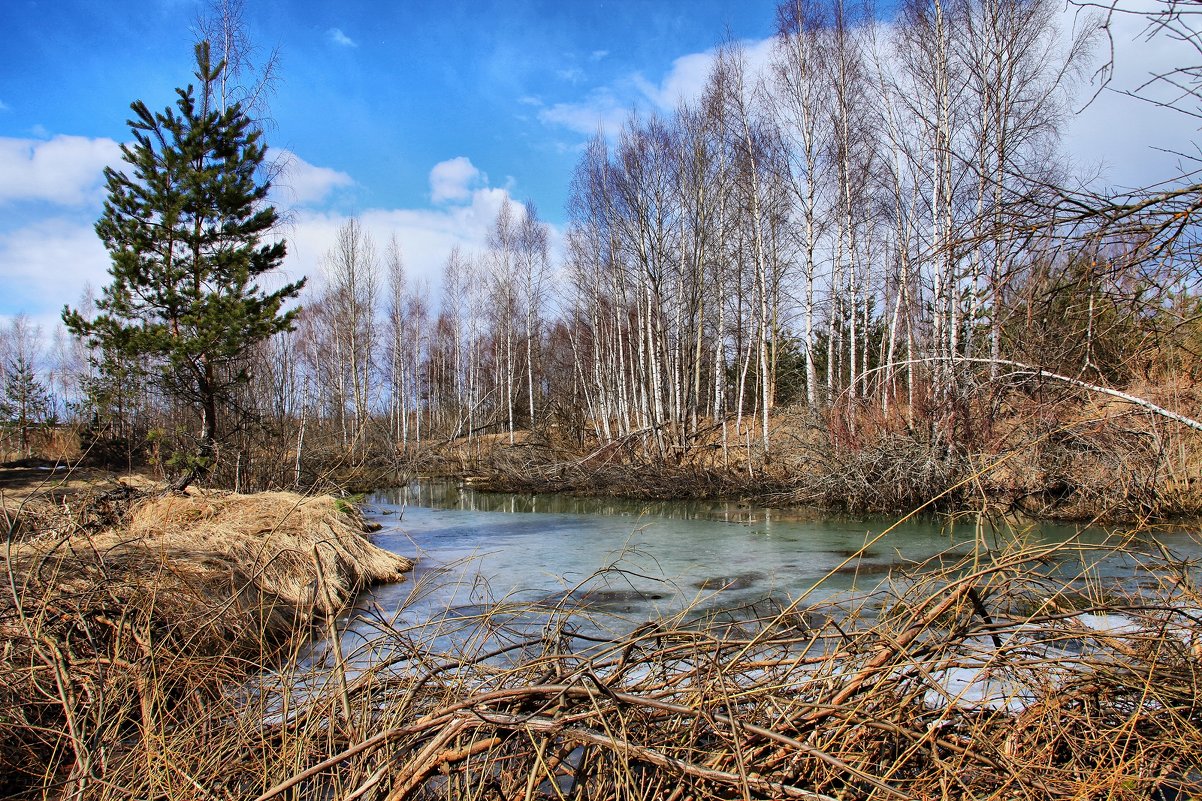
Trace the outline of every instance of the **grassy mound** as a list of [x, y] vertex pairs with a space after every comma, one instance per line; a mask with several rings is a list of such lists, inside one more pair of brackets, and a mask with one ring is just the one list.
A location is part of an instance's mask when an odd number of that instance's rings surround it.
[[[5, 557], [6, 588], [0, 609], [0, 796], [62, 781], [79, 787], [103, 770], [104, 755], [113, 738], [125, 738], [163, 716], [207, 715], [208, 705], [228, 690], [229, 682], [272, 663], [316, 623], [344, 607], [358, 590], [371, 583], [401, 580], [413, 562], [374, 546], [364, 536], [364, 522], [355, 510], [329, 497], [307, 498], [289, 493], [238, 494], [194, 493], [137, 498], [111, 517], [121, 523], [95, 532], [88, 523], [95, 504], [80, 503], [74, 515], [54, 526], [61, 536], [10, 537]], [[10, 518], [27, 526], [28, 516]]]

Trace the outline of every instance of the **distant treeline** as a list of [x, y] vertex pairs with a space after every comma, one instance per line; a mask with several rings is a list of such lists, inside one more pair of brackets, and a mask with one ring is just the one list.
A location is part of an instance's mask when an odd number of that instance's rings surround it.
[[[1066, 171], [1059, 135], [1105, 48], [1100, 19], [1078, 14], [1074, 33], [1057, 27], [1068, 16], [1051, 0], [907, 0], [888, 21], [837, 0], [782, 3], [770, 58], [758, 64], [737, 43], [719, 47], [704, 91], [668, 117], [632, 115], [616, 137], [596, 136], [580, 159], [572, 184], [562, 258], [552, 259], [549, 229], [532, 204], [501, 206], [484, 252], [453, 251], [447, 256], [438, 297], [406, 278], [402, 242], [377, 243], [356, 219], [343, 225], [324, 260], [325, 282], [305, 296], [294, 330], [274, 336], [231, 370], [247, 370], [250, 380], [223, 400], [234, 413], [219, 475], [251, 475], [245, 462], [273, 454], [263, 484], [303, 480], [306, 448], [355, 462], [384, 453], [402, 456], [425, 444], [523, 442], [531, 431], [584, 451], [637, 437], [643, 457], [662, 460], [698, 445], [742, 448], [741, 469], [763, 469], [780, 445], [779, 409], [789, 407], [837, 438], [866, 416], [909, 431], [940, 452], [977, 447], [1003, 396], [1057, 374], [1100, 386], [1120, 387], [1194, 378], [1202, 337], [1188, 180], [1118, 198], [1067, 191], [1083, 178]], [[135, 442], [163, 458], [196, 424], [137, 364], [65, 346], [70, 363], [55, 372], [72, 405], [59, 407], [112, 441]]]

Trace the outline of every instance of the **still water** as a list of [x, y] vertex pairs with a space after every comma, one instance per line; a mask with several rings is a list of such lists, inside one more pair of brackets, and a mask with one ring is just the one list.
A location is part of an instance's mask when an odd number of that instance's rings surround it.
[[[407, 582], [375, 588], [361, 598], [359, 607], [394, 626], [424, 625], [433, 620], [475, 620], [496, 607], [550, 612], [567, 607], [587, 610], [603, 629], [619, 631], [659, 617], [681, 613], [703, 618], [799, 603], [806, 606], [860, 596], [889, 581], [892, 567], [920, 564], [942, 553], [950, 558], [984, 548], [1002, 548], [1007, 540], [1019, 535], [1043, 542], [1101, 543], [1107, 533], [1069, 526], [1045, 525], [1000, 531], [973, 518], [920, 517], [898, 524], [894, 518], [832, 516], [806, 510], [769, 510], [740, 504], [699, 501], [663, 502], [485, 493], [451, 482], [430, 482], [382, 492], [367, 500], [368, 515], [385, 527], [375, 536], [378, 545], [419, 560]], [[1139, 557], [1102, 558], [1092, 552], [1067, 549], [1050, 570], [1128, 583], [1139, 581]], [[1187, 559], [1202, 555], [1197, 538], [1190, 530], [1157, 534], [1173, 552]]]

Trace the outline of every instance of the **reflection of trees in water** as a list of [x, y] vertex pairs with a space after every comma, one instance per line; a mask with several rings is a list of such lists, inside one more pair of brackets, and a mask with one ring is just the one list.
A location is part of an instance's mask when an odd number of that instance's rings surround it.
[[604, 498], [577, 496], [565, 494], [518, 494], [480, 491], [458, 481], [434, 480], [415, 482], [400, 488], [380, 492], [376, 495], [389, 503], [468, 511], [511, 513], [585, 514], [608, 516], [643, 516], [656, 518], [686, 520], [712, 520], [740, 524], [770, 523], [779, 513], [771, 509], [754, 508], [738, 502], [691, 500], [651, 501], [621, 498]]

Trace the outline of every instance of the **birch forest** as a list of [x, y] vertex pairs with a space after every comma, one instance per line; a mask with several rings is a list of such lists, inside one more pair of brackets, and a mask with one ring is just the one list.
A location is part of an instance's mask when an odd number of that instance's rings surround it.
[[[893, 459], [893, 469], [929, 476], [914, 492], [933, 492], [971, 474], [975, 458], [1028, 447], [1105, 391], [1172, 415], [1161, 395], [1193, 383], [1202, 343], [1193, 242], [1194, 195], [1161, 188], [1112, 197], [1065, 157], [1060, 140], [1066, 122], [1090, 98], [1107, 55], [1103, 20], [1084, 7], [1074, 19], [1052, 0], [906, 0], [886, 19], [845, 0], [787, 0], [779, 6], [770, 58], [755, 61], [737, 41], [719, 47], [702, 94], [665, 115], [631, 112], [620, 131], [600, 131], [582, 151], [571, 182], [566, 226], [550, 227], [533, 204], [504, 203], [490, 227], [486, 248], [451, 250], [434, 285], [407, 273], [404, 240], [379, 238], [351, 218], [328, 245], [320, 280], [311, 281], [294, 329], [274, 337], [245, 365], [251, 380], [226, 401], [238, 420], [222, 449], [220, 474], [236, 485], [310, 483], [337, 466], [450, 463], [462, 474], [502, 460], [514, 474], [542, 475], [547, 465], [684, 465], [748, 482], [786, 485], [799, 474], [848, 468], [849, 460]], [[67, 342], [59, 346], [64, 397], [79, 396], [76, 410], [98, 447], [142, 449], [162, 461], [189, 421], [132, 366]], [[895, 482], [879, 463], [861, 481]]]

